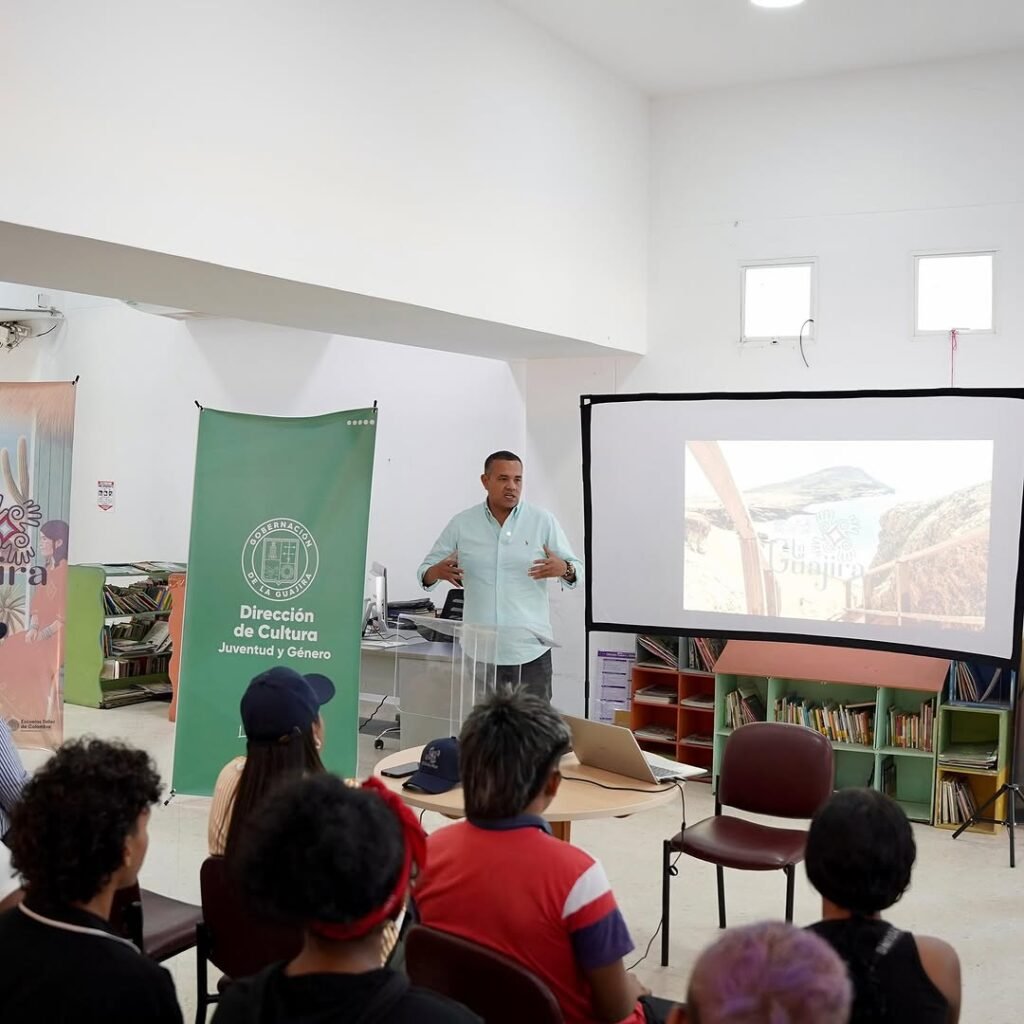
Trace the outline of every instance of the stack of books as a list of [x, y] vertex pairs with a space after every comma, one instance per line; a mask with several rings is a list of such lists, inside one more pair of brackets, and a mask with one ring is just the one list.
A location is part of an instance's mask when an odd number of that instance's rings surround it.
[[869, 746], [873, 745], [875, 701], [844, 704], [833, 702], [818, 704], [798, 696], [787, 696], [775, 701], [775, 720], [802, 725], [813, 729], [826, 736], [830, 741]]
[[676, 655], [661, 641], [650, 635], [638, 635], [637, 640], [641, 647], [665, 665], [673, 669], [678, 669], [678, 660]]
[[939, 805], [939, 824], [959, 825], [968, 820], [976, 812], [976, 806], [973, 794], [967, 781], [963, 776], [951, 775], [942, 778]]
[[656, 684], [637, 689], [634, 694], [634, 702], [641, 703], [674, 704], [677, 699], [676, 687], [663, 684]]
[[889, 745], [898, 748], [913, 749], [930, 752], [933, 748], [934, 717], [935, 712], [933, 699], [922, 703], [919, 712], [911, 712], [893, 708], [889, 709]]
[[670, 726], [652, 723], [633, 730], [634, 734], [637, 739], [641, 739], [674, 743], [678, 740], [675, 729]]
[[694, 710], [714, 710], [715, 699], [713, 694], [705, 693], [696, 693], [685, 696], [680, 702], [680, 707]]
[[109, 616], [116, 616], [170, 611], [172, 597], [169, 587], [147, 583], [140, 583], [125, 587], [108, 584], [103, 587], [103, 598], [105, 614]]
[[686, 640], [686, 668], [699, 671], [713, 672], [717, 660], [725, 646], [725, 640], [697, 637], [691, 637]]
[[993, 741], [973, 743], [958, 743], [952, 744], [944, 751], [939, 754], [938, 760], [940, 765], [978, 770], [994, 770], [997, 763], [998, 750]]
[[111, 658], [169, 654], [172, 643], [168, 622], [162, 620], [154, 622], [151, 620], [147, 622], [133, 621], [129, 623], [120, 623], [103, 628], [102, 641], [104, 657]]
[[755, 689], [742, 686], [726, 694], [726, 717], [729, 727], [734, 729], [749, 723], [765, 721], [766, 715], [764, 704], [760, 695]]
[[962, 661], [953, 661], [950, 666], [948, 693], [949, 701], [957, 703], [970, 703], [1008, 705], [1009, 699], [1008, 680], [1003, 680], [1003, 668], [977, 665]]

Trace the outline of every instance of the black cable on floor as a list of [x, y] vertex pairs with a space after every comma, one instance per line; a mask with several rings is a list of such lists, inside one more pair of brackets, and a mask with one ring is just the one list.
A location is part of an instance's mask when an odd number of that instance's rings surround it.
[[359, 727], [360, 731], [370, 722], [373, 720], [387, 699], [389, 695], [385, 694], [381, 699], [374, 711], [361, 723]]

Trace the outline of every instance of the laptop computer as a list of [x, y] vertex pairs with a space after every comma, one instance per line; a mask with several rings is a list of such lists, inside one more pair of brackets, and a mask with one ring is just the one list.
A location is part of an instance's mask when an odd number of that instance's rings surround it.
[[670, 761], [642, 751], [633, 733], [627, 728], [562, 714], [563, 719], [570, 729], [573, 750], [581, 764], [646, 782], [657, 783], [686, 779], [706, 774], [708, 769]]

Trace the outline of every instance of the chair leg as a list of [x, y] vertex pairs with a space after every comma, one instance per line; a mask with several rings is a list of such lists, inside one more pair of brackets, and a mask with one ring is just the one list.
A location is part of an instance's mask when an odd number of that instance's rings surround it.
[[206, 1024], [209, 1001], [208, 987], [206, 930], [204, 924], [200, 923], [197, 927], [196, 960], [196, 1011], [195, 1024]]
[[724, 870], [722, 866], [716, 864], [717, 885], [719, 920], [719, 927], [724, 930], [727, 926], [726, 921], [725, 896], [724, 877]]
[[662, 876], [662, 921], [661, 950], [661, 966], [666, 967], [669, 963], [670, 896], [671, 866], [671, 852], [669, 840], [663, 840]]
[[787, 878], [786, 899], [786, 908], [785, 919], [787, 923], [792, 923], [793, 917], [794, 895], [795, 865], [787, 865], [784, 870]]

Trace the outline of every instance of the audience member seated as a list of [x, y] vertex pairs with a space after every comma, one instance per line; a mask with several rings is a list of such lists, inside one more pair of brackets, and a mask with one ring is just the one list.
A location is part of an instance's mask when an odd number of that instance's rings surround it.
[[460, 767], [467, 819], [440, 829], [429, 837], [427, 864], [415, 889], [415, 904], [423, 923], [495, 950], [521, 963], [552, 990], [567, 1023], [663, 1021], [671, 1005], [651, 998], [639, 981], [625, 970], [622, 958], [634, 947], [601, 865], [582, 849], [554, 838], [541, 815], [555, 797], [560, 783], [559, 761], [569, 747], [569, 733], [563, 721], [545, 700], [521, 691], [501, 690], [478, 705], [465, 722], [460, 738]]
[[680, 1010], [672, 1024], [842, 1024], [848, 1021], [853, 993], [844, 963], [826, 942], [810, 933], [778, 921], [731, 929], [699, 956], [691, 975], [685, 1012]]
[[873, 789], [844, 789], [837, 792], [813, 819], [807, 842], [806, 869], [808, 877], [823, 899], [823, 920], [810, 928], [829, 942], [846, 962], [856, 990], [852, 1022], [894, 1022], [913, 1021], [917, 1024], [954, 1024], [958, 1020], [961, 997], [960, 966], [956, 951], [945, 941], [901, 931], [880, 918], [880, 914], [899, 900], [909, 885], [916, 852], [912, 829], [902, 809], [889, 797]]
[[468, 1010], [441, 996], [411, 987], [403, 974], [380, 966], [384, 928], [403, 913], [413, 872], [424, 863], [425, 836], [414, 814], [374, 779], [356, 790], [333, 776], [324, 774], [295, 780], [276, 790], [251, 819], [238, 860], [243, 887], [257, 909], [280, 920], [302, 924], [305, 931], [304, 949], [293, 961], [268, 968], [252, 978], [235, 982], [226, 990], [213, 1019], [215, 1024], [283, 1024], [287, 1022], [348, 1021], [378, 1024], [471, 1024], [479, 1019]]
[[17, 883], [9, 869], [8, 836], [11, 815], [28, 777], [9, 731], [7, 724], [0, 717], [0, 900], [17, 888]]
[[324, 772], [319, 752], [323, 745], [324, 728], [319, 709], [335, 695], [334, 683], [322, 675], [303, 675], [285, 666], [276, 666], [254, 678], [243, 694], [240, 705], [241, 719], [247, 740], [246, 755], [233, 759], [220, 772], [215, 787], [208, 825], [208, 847], [211, 855], [224, 855], [231, 860], [247, 820], [274, 786], [293, 777]]
[[129, 747], [93, 739], [67, 742], [27, 784], [13, 815], [11, 834], [12, 860], [27, 890], [23, 903], [0, 916], [0, 1021], [11, 1024], [45, 1021], [102, 1021], [109, 1024], [146, 1022], [180, 1024], [181, 1015], [170, 975], [111, 929], [108, 923], [115, 891], [135, 883], [146, 854], [150, 809], [160, 796], [160, 780], [147, 754]]

